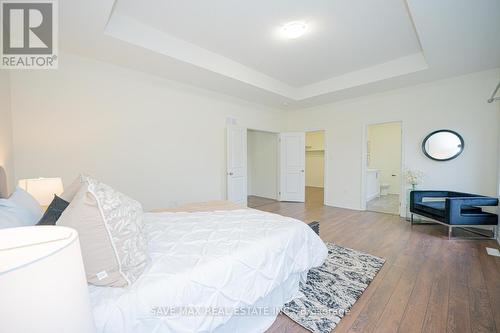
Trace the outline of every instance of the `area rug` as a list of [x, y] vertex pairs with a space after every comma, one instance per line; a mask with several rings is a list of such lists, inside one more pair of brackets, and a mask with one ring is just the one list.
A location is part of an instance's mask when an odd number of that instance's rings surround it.
[[309, 270], [306, 283], [300, 285], [300, 293], [299, 297], [288, 303], [283, 307], [282, 312], [298, 324], [315, 333], [328, 333], [332, 331], [361, 295], [384, 264], [385, 259], [343, 247], [327, 242], [328, 254], [326, 261], [322, 266]]

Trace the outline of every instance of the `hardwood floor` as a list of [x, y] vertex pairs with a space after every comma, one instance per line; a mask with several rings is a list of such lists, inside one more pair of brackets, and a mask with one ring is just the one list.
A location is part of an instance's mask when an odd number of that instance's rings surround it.
[[[309, 187], [305, 186], [305, 207], [315, 207], [322, 206], [324, 201], [324, 192], [323, 188], [315, 187]], [[278, 201], [271, 199], [257, 196], [250, 195], [248, 198], [248, 207], [256, 208], [274, 203], [278, 203]]]
[[[320, 236], [324, 240], [386, 258], [386, 262], [376, 277], [350, 311], [341, 321], [334, 331], [335, 333], [350, 332], [500, 332], [500, 258], [486, 255], [485, 246], [499, 248], [497, 241], [447, 240], [446, 228], [438, 225], [410, 227], [407, 222], [394, 215], [366, 212], [323, 206], [322, 193], [310, 192], [306, 203], [288, 203], [254, 197], [249, 200], [249, 206], [262, 210], [296, 218], [308, 222], [316, 220], [321, 221]], [[281, 314], [267, 333], [303, 333], [309, 332]]]

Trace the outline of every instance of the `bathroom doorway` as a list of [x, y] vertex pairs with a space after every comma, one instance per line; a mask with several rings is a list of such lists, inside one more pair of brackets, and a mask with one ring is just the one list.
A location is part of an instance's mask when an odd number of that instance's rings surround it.
[[386, 123], [367, 125], [365, 184], [365, 189], [366, 209], [370, 211], [399, 215], [400, 212], [402, 171], [402, 129], [401, 122], [390, 122]]

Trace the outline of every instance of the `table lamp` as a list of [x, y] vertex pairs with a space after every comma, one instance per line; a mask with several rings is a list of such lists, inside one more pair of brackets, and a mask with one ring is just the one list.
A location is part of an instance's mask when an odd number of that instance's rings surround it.
[[93, 333], [95, 329], [90, 304], [88, 288], [83, 264], [78, 237], [76, 230], [70, 228], [57, 226], [32, 226], [28, 227], [0, 229], [0, 332], [19, 333], [31, 332], [44, 333], [64, 332], [79, 333]]
[[22, 179], [18, 181], [18, 186], [33, 196], [40, 204], [43, 207], [49, 206], [54, 198], [54, 195], [60, 195], [63, 191], [63, 184], [61, 178], [37, 178], [35, 179]]

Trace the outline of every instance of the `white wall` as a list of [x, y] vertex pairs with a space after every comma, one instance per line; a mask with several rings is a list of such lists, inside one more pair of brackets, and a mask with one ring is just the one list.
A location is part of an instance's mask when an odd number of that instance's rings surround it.
[[[14, 71], [10, 72], [15, 178], [61, 176], [67, 185], [80, 172], [87, 172], [141, 201], [147, 209], [168, 206], [189, 201], [225, 198], [225, 117], [235, 117], [241, 126], [275, 132], [325, 129], [328, 162], [326, 202], [330, 205], [358, 209], [362, 207], [361, 169], [363, 164], [365, 131], [368, 124], [396, 121], [403, 121], [403, 155], [404, 167], [420, 169], [427, 175], [421, 188], [444, 188], [496, 195], [498, 184], [498, 127], [500, 122], [497, 102], [489, 105], [485, 102], [500, 77], [500, 70], [488, 71], [297, 111], [280, 112], [225, 96], [165, 80], [146, 74], [69, 54], [61, 54], [59, 70], [35, 71]], [[461, 133], [465, 140], [465, 152], [457, 159], [445, 163], [428, 160], [421, 152], [420, 142], [430, 131], [447, 127]], [[9, 127], [4, 129], [9, 113], [3, 102], [9, 98], [7, 80], [2, 76], [0, 94], [1, 158], [8, 168], [13, 153], [9, 150]]]
[[[297, 111], [288, 114], [288, 131], [306, 131], [312, 129], [325, 129], [328, 164], [326, 202], [330, 205], [355, 209], [361, 209], [363, 205], [362, 194], [362, 166], [365, 162], [363, 158], [366, 149], [364, 142], [366, 127], [369, 124], [396, 121], [403, 121], [403, 167], [419, 169], [425, 173], [426, 177], [421, 188], [459, 190], [496, 196], [498, 183], [499, 113], [496, 105], [488, 104], [486, 100], [500, 77], [500, 70], [492, 70], [411, 87]], [[442, 128], [452, 129], [462, 134], [465, 140], [465, 150], [459, 158], [448, 162], [436, 162], [425, 157], [421, 151], [421, 141], [429, 132]]]
[[226, 162], [225, 137], [226, 117], [234, 117], [241, 126], [279, 132], [283, 121], [283, 113], [225, 96], [183, 85], [131, 70], [69, 54], [61, 54], [58, 70], [18, 71], [11, 73], [16, 178], [62, 176], [65, 184], [72, 181], [79, 172], [86, 172], [105, 182], [142, 202], [146, 209], [165, 207], [184, 202], [226, 198]]
[[277, 199], [277, 167], [278, 151], [277, 134], [268, 132], [249, 130], [247, 136], [248, 150], [248, 194], [272, 199]]
[[10, 89], [10, 81], [8, 72], [4, 70], [0, 70], [0, 165], [4, 168], [7, 175], [8, 190], [12, 191], [14, 187], [13, 149], [12, 142], [12, 125], [11, 112]]
[[401, 123], [397, 122], [387, 123], [372, 125], [368, 126], [368, 133], [369, 157], [368, 168], [379, 170], [379, 184], [389, 184], [388, 192], [391, 194], [400, 194], [401, 190]]
[[305, 172], [305, 182], [306, 186], [324, 188], [324, 135], [323, 131], [314, 131], [312, 132], [306, 132], [306, 152], [305, 165], [306, 163]]

